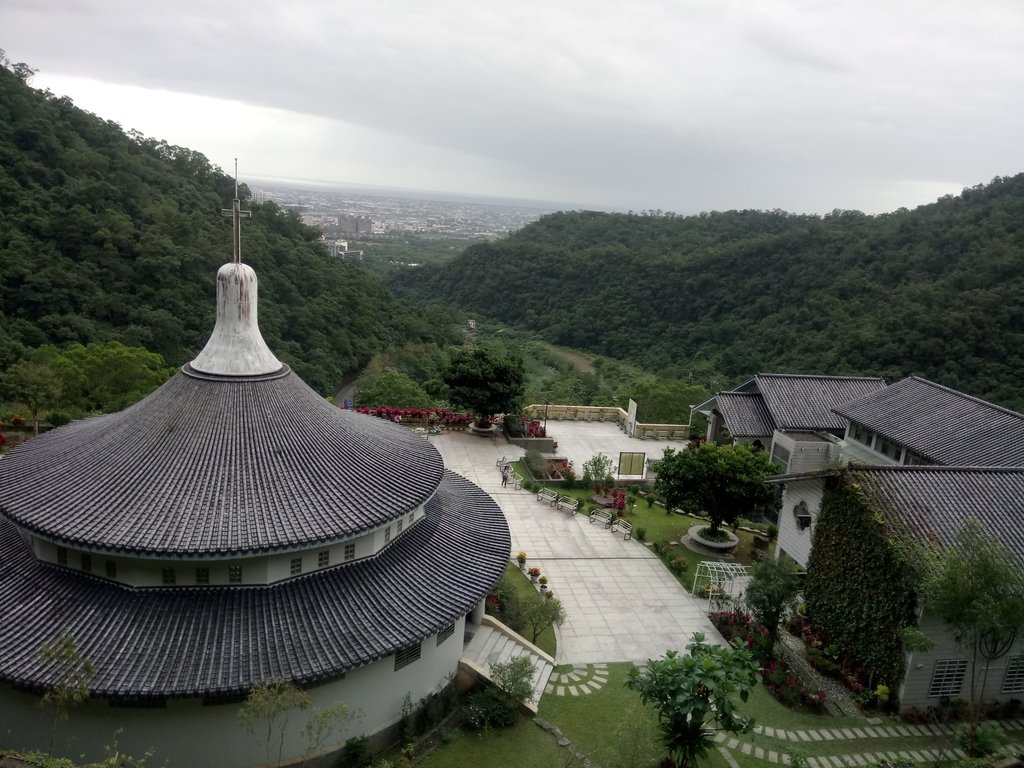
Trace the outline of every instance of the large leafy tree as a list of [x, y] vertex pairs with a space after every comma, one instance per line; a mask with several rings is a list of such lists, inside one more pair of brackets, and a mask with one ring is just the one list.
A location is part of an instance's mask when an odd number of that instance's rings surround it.
[[749, 651], [740, 647], [724, 647], [706, 643], [703, 635], [696, 632], [687, 648], [687, 655], [681, 656], [675, 651], [668, 651], [663, 658], [649, 661], [644, 669], [632, 668], [626, 685], [639, 692], [643, 703], [657, 708], [664, 744], [678, 768], [692, 768], [711, 748], [715, 731], [743, 732], [753, 724], [736, 710], [737, 700], [745, 703], [758, 678], [758, 664]]
[[757, 506], [777, 504], [778, 493], [764, 481], [778, 471], [763, 452], [753, 450], [745, 444], [722, 445], [712, 442], [705, 442], [680, 451], [666, 448], [663, 458], [653, 465], [657, 475], [655, 490], [664, 501], [668, 513], [678, 507], [691, 514], [706, 515], [710, 518], [712, 531], [718, 530], [722, 524], [733, 524], [739, 517], [751, 517]]
[[358, 406], [390, 406], [404, 408], [432, 408], [434, 403], [431, 397], [414, 381], [406, 374], [393, 368], [388, 368], [377, 374], [368, 376], [359, 380], [356, 400]]
[[35, 434], [39, 434], [39, 422], [41, 413], [44, 409], [53, 407], [62, 391], [62, 383], [59, 375], [52, 366], [42, 362], [30, 361], [21, 361], [11, 366], [3, 375], [0, 381], [7, 396], [26, 407], [33, 422]]
[[922, 588], [926, 612], [940, 617], [971, 662], [969, 716], [967, 726], [968, 751], [973, 754], [976, 746], [977, 729], [983, 714], [980, 698], [984, 690], [990, 661], [1007, 653], [1014, 641], [1024, 630], [1024, 570], [1004, 544], [987, 533], [977, 519], [970, 518], [959, 529], [950, 547], [925, 551], [926, 570]]
[[485, 346], [471, 349], [459, 351], [452, 356], [441, 377], [448, 389], [450, 398], [453, 402], [470, 410], [476, 415], [476, 424], [481, 427], [489, 427], [492, 415], [517, 412], [521, 405], [521, 399], [525, 390], [525, 376], [522, 359], [518, 357], [503, 356]]

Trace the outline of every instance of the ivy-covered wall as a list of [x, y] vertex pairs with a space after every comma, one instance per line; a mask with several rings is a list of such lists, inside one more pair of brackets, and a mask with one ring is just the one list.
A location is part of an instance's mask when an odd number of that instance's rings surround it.
[[848, 470], [827, 479], [821, 508], [815, 527], [804, 592], [809, 618], [812, 624], [869, 673], [872, 684], [886, 684], [895, 690], [903, 675], [904, 661], [900, 630], [916, 624], [914, 579], [912, 571], [890, 542], [896, 537], [882, 509], [874, 505]]

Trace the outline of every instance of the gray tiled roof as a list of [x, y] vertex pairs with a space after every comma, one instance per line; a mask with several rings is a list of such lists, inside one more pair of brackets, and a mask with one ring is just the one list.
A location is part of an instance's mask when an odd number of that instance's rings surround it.
[[762, 396], [758, 393], [738, 392], [719, 392], [715, 397], [718, 410], [722, 415], [731, 435], [742, 438], [771, 436], [774, 430], [774, 422]]
[[1014, 412], [918, 377], [911, 377], [836, 408], [836, 413], [873, 431], [907, 448], [930, 462], [949, 465], [995, 466], [1024, 466], [1024, 415]]
[[39, 691], [56, 683], [52, 672], [36, 656], [40, 645], [54, 642], [65, 629], [71, 632], [80, 653], [93, 662], [96, 672], [91, 687], [95, 695], [112, 698], [187, 697], [242, 694], [255, 682], [277, 676], [302, 684], [330, 680], [344, 671], [384, 657], [451, 624], [477, 604], [499, 578], [508, 560], [511, 545], [508, 527], [501, 510], [486, 493], [462, 477], [446, 471], [437, 494], [427, 504], [425, 517], [376, 557], [305, 576], [270, 587], [131, 589], [38, 562], [10, 522], [0, 521], [0, 605], [5, 613], [0, 626], [0, 680]]
[[838, 431], [845, 430], [846, 421], [833, 412], [834, 408], [866, 394], [885, 387], [884, 379], [877, 378], [781, 374], [758, 374], [755, 379], [758, 390], [762, 395], [778, 429]]
[[952, 542], [957, 531], [969, 517], [976, 518], [989, 533], [1003, 542], [1024, 565], [1024, 468], [932, 467], [889, 466], [885, 467], [850, 467], [851, 476], [867, 494], [898, 514], [921, 539], [948, 544]]
[[187, 365], [153, 394], [123, 411], [74, 423], [26, 442], [0, 461], [0, 512], [25, 527], [69, 544], [128, 553], [167, 554], [242, 554], [343, 539], [405, 514], [428, 499], [443, 476], [443, 460], [432, 444], [411, 432], [378, 419], [333, 407], [286, 368], [284, 374], [228, 380], [189, 374]]

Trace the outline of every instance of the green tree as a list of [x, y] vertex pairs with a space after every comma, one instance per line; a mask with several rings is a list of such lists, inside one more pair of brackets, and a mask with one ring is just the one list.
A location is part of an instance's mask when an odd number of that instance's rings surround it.
[[434, 403], [431, 397], [414, 381], [406, 374], [392, 368], [388, 368], [378, 374], [365, 377], [358, 381], [357, 406], [390, 406], [404, 408], [432, 408]]
[[56, 682], [41, 699], [40, 706], [53, 710], [54, 716], [52, 721], [49, 747], [48, 751], [52, 753], [58, 723], [68, 719], [72, 709], [88, 700], [90, 694], [89, 685], [94, 675], [94, 668], [90, 660], [82, 656], [76, 648], [74, 637], [69, 630], [64, 630], [58, 639], [52, 644], [45, 644], [38, 650], [37, 655], [40, 661], [53, 667]]
[[288, 725], [295, 712], [308, 709], [311, 705], [308, 695], [289, 681], [280, 679], [273, 679], [255, 684], [238, 713], [239, 719], [244, 729], [250, 734], [254, 734], [264, 747], [266, 761], [271, 762], [272, 750], [276, 747], [276, 766], [281, 764]]
[[739, 517], [752, 517], [755, 509], [763, 505], [778, 504], [778, 492], [765, 482], [766, 478], [777, 473], [777, 468], [772, 465], [764, 452], [754, 451], [745, 444], [722, 445], [712, 442], [706, 442], [696, 446], [692, 445], [684, 450], [665, 449], [663, 458], [652, 466], [656, 474], [655, 491], [665, 504], [667, 513], [678, 507], [691, 514], [706, 515], [711, 519], [711, 531], [717, 531], [722, 524], [733, 524]]
[[323, 709], [316, 709], [307, 693], [288, 680], [272, 679], [254, 685], [238, 713], [239, 722], [247, 732], [254, 735], [264, 747], [265, 757], [269, 764], [276, 747], [276, 766], [281, 764], [289, 724], [296, 713], [314, 710], [299, 731], [300, 736], [305, 742], [306, 748], [303, 754], [303, 764], [315, 753], [322, 749], [341, 727], [353, 717], [347, 706], [341, 701]]
[[42, 411], [53, 407], [62, 391], [62, 383], [59, 374], [51, 365], [33, 361], [21, 361], [11, 366], [3, 375], [2, 382], [5, 390], [12, 399], [23, 404], [27, 408], [33, 423], [35, 435], [39, 433], [39, 420]]
[[74, 344], [52, 357], [52, 364], [62, 377], [66, 405], [78, 414], [115, 412], [140, 400], [165, 381], [174, 373], [174, 369], [166, 367], [162, 356], [140, 347], [130, 347], [117, 342]]
[[535, 596], [528, 598], [521, 607], [523, 623], [529, 628], [531, 635], [531, 642], [535, 643], [542, 633], [551, 626], [560, 626], [566, 620], [566, 611], [561, 601], [556, 598], [539, 594]]
[[769, 630], [771, 641], [769, 648], [773, 648], [778, 636], [779, 624], [785, 611], [792, 603], [800, 590], [800, 582], [796, 569], [788, 559], [765, 557], [751, 568], [750, 579], [745, 591], [744, 600], [756, 620]]
[[753, 724], [737, 712], [737, 700], [745, 703], [758, 678], [758, 664], [749, 651], [740, 647], [724, 647], [707, 644], [702, 633], [696, 633], [687, 647], [687, 655], [681, 657], [677, 651], [668, 651], [663, 658], [649, 661], [642, 671], [635, 667], [630, 670], [627, 686], [639, 693], [643, 704], [654, 706], [658, 711], [663, 743], [678, 768], [693, 768], [712, 746], [715, 729], [730, 732], [745, 732]]
[[1008, 652], [1014, 640], [1024, 632], [1024, 573], [1019, 562], [1002, 542], [987, 533], [977, 519], [969, 518], [960, 528], [950, 546], [925, 550], [926, 572], [922, 587], [925, 610], [941, 619], [970, 661], [970, 706], [966, 738], [968, 754], [976, 752], [979, 722], [983, 719], [982, 696], [987, 679], [989, 661]]
[[521, 399], [525, 389], [525, 377], [522, 359], [518, 357], [502, 356], [484, 346], [454, 353], [442, 374], [442, 380], [449, 389], [451, 401], [472, 411], [477, 416], [476, 425], [485, 428], [490, 426], [492, 415], [517, 412], [521, 405]]
[[490, 664], [490, 677], [493, 684], [471, 697], [467, 707], [467, 720], [477, 731], [497, 727], [507, 727], [514, 724], [520, 707], [532, 697], [532, 680], [535, 670], [534, 665], [528, 655], [514, 657], [507, 662], [496, 662]]

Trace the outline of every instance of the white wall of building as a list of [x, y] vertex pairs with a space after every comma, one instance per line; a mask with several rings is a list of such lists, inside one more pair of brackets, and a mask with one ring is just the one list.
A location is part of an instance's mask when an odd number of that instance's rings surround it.
[[[68, 720], [57, 725], [54, 753], [76, 759], [99, 760], [108, 746], [116, 741], [120, 753], [140, 757], [152, 751], [151, 763], [172, 768], [247, 768], [267, 763], [263, 743], [245, 731], [238, 718], [240, 703], [203, 706], [201, 699], [169, 700], [164, 708], [113, 707], [103, 700], [92, 700], [72, 711]], [[322, 709], [343, 701], [357, 716], [331, 740], [330, 750], [338, 749], [351, 737], [372, 734], [401, 720], [403, 700], [408, 693], [413, 704], [444, 687], [454, 677], [463, 651], [464, 618], [457, 621], [453, 633], [438, 646], [436, 634], [422, 641], [420, 658], [396, 671], [394, 655], [350, 672], [342, 679], [306, 690], [316, 708]], [[47, 751], [53, 713], [39, 708], [39, 697], [0, 684], [0, 742], [7, 748]], [[299, 733], [314, 709], [295, 713], [288, 726], [284, 754], [293, 758], [300, 758], [307, 747]]]
[[[972, 670], [971, 658], [966, 651], [958, 646], [939, 619], [926, 615], [920, 620], [920, 630], [936, 644], [928, 651], [907, 653], [907, 670], [899, 692], [900, 708], [904, 710], [914, 707], [921, 709], [942, 704], [943, 695], [929, 695], [937, 672], [949, 674], [950, 668], [957, 659], [967, 660], [962, 686], [957, 691], [948, 693], [950, 700], [961, 699], [969, 701], [971, 696], [970, 677]], [[976, 678], [982, 702], [1003, 701], [1011, 698], [1024, 699], [1024, 677], [1016, 665], [1024, 662], [1017, 660], [1024, 651], [1024, 642], [1019, 638], [1007, 653], [991, 661], [980, 658]], [[1012, 690], [1004, 690], [1007, 682], [1019, 681], [1019, 685], [1011, 685]], [[1007, 680], [1008, 668], [1012, 665], [1015, 669]], [[987, 676], [983, 673], [987, 666]]]
[[[811, 550], [811, 540], [820, 509], [824, 487], [824, 478], [809, 478], [787, 483], [783, 496], [778, 525], [777, 556], [783, 552], [797, 562], [801, 567], [806, 568]], [[800, 529], [793, 511], [802, 501], [811, 513], [812, 524], [805, 529]]]

